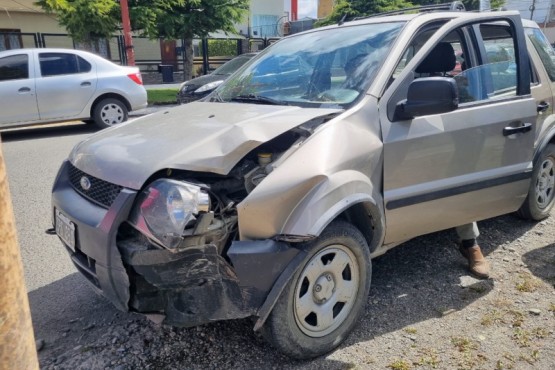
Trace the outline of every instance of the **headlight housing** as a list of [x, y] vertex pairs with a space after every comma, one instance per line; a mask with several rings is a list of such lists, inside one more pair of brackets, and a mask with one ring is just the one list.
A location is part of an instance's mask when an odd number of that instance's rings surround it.
[[197, 185], [181, 181], [166, 179], [159, 179], [147, 186], [139, 195], [130, 216], [130, 223], [148, 237], [153, 239], [168, 249], [175, 249], [181, 241], [186, 227], [192, 222], [196, 221], [198, 215], [203, 212], [210, 212], [210, 196]]
[[202, 93], [213, 90], [224, 82], [224, 80], [217, 80], [219, 81], [214, 81], [204, 85], [193, 92], [196, 93]]

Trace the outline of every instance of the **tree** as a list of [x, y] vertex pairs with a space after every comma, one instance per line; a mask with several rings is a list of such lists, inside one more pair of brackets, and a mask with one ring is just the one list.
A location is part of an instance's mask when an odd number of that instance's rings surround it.
[[[462, 0], [464, 5], [467, 10], [479, 10], [480, 0]], [[434, 0], [411, 0], [416, 5], [424, 5], [441, 3], [445, 3], [447, 1], [441, 0], [442, 1]], [[490, 5], [491, 9], [496, 9], [500, 8], [506, 4], [506, 0], [490, 0]]]
[[[348, 20], [358, 17], [371, 15], [377, 13], [401, 9], [421, 5], [444, 3], [448, 0], [359, 0], [338, 0], [331, 14], [325, 19], [317, 22], [315, 26], [320, 26], [338, 23], [344, 17]], [[462, 0], [467, 10], [474, 10], [479, 9], [480, 0]], [[492, 10], [498, 8], [504, 5], [507, 0], [490, 0]]]
[[[129, 0], [130, 16], [133, 29], [150, 38], [177, 39], [184, 39], [184, 78], [189, 80], [192, 76], [193, 60], [193, 37], [207, 37], [210, 32], [221, 31], [235, 33], [235, 24], [242, 21], [249, 8], [249, 0]], [[109, 37], [118, 30], [121, 22], [120, 8], [118, 0], [40, 0], [36, 3], [48, 12], [56, 14], [60, 24], [66, 27], [69, 34], [77, 41], [86, 41], [104, 37]]]
[[131, 19], [135, 18], [134, 26], [147, 36], [151, 38], [178, 39], [182, 38], [184, 42], [184, 80], [192, 78], [193, 56], [193, 37], [207, 37], [211, 32], [220, 31], [235, 33], [235, 24], [242, 21], [249, 8], [249, 0], [154, 0], [130, 0]]
[[316, 22], [316, 27], [337, 23], [344, 17], [347, 20], [377, 13], [406, 8], [412, 6], [412, 2], [405, 0], [338, 0], [331, 14], [324, 20]]
[[100, 38], [108, 38], [116, 31], [120, 23], [119, 3], [114, 0], [75, 0], [71, 1], [63, 0], [41, 0], [34, 3], [43, 8], [46, 12], [56, 14], [59, 24], [64, 26], [72, 38], [79, 42], [86, 42]]

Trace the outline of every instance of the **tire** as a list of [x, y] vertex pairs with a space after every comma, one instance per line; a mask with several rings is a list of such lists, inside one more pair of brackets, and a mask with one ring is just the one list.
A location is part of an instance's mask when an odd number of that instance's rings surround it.
[[127, 108], [124, 103], [117, 99], [113, 98], [108, 98], [100, 101], [95, 107], [93, 113], [93, 117], [94, 121], [98, 127], [102, 129], [116, 125], [126, 121], [128, 118], [128, 112]]
[[360, 231], [352, 225], [343, 221], [334, 221], [324, 231], [321, 236], [306, 245], [308, 255], [285, 288], [262, 329], [263, 336], [280, 351], [289, 356], [299, 359], [309, 359], [325, 354], [340, 345], [352, 330], [365, 308], [371, 281], [371, 265], [368, 245]]
[[545, 219], [549, 216], [555, 202], [555, 144], [550, 143], [546, 146], [537, 162], [534, 166], [531, 183], [528, 194], [525, 201], [517, 213], [522, 218], [538, 221]]

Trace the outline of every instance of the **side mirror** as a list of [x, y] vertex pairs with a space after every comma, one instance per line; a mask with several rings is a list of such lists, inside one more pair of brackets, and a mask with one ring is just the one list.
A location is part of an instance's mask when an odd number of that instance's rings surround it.
[[428, 115], [444, 113], [452, 111], [458, 108], [458, 91], [456, 82], [453, 78], [445, 77], [428, 77], [414, 80], [409, 86], [408, 90], [407, 99], [397, 103], [394, 116], [394, 121], [413, 119], [414, 117]]

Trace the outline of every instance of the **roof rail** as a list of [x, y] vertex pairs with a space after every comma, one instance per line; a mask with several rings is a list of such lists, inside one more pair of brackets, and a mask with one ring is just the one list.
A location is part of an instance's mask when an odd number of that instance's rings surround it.
[[356, 20], [369, 18], [385, 16], [405, 14], [414, 12], [418, 12], [445, 11], [466, 11], [465, 7], [462, 1], [451, 1], [453, 2], [438, 4], [426, 5], [407, 8], [391, 11], [373, 14], [368, 16], [357, 17], [352, 20]]

